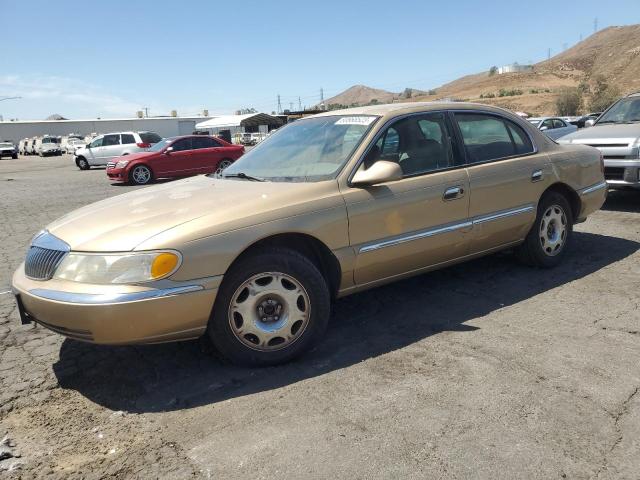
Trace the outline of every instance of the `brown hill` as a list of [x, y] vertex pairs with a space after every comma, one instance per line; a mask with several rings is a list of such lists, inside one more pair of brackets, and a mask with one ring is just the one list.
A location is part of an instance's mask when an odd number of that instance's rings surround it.
[[566, 87], [581, 87], [584, 92], [582, 111], [588, 110], [589, 101], [597, 78], [601, 77], [610, 85], [618, 88], [622, 94], [640, 90], [640, 25], [605, 28], [551, 59], [535, 64], [532, 72], [489, 75], [489, 71], [465, 76], [439, 87], [434, 96], [414, 89], [409, 99], [402, 93], [395, 93], [360, 85], [353, 86], [340, 94], [324, 101], [327, 106], [337, 104], [347, 106], [368, 104], [372, 102], [389, 103], [396, 101], [424, 101], [442, 99], [451, 99], [486, 103], [537, 115], [556, 114], [555, 102], [561, 90]]

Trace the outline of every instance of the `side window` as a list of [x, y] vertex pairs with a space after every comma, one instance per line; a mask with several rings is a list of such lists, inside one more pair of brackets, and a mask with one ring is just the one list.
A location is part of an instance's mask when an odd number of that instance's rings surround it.
[[103, 146], [108, 146], [119, 145], [120, 143], [120, 135], [116, 134], [112, 134], [110, 135], [105, 135], [103, 141]]
[[173, 147], [173, 151], [182, 151], [191, 150], [192, 148], [192, 142], [191, 138], [183, 138], [185, 139], [180, 139], [174, 142], [171, 146]]
[[445, 113], [432, 113], [421, 115], [411, 116], [398, 121], [388, 128], [376, 143], [372, 151], [376, 158], [369, 157], [365, 161], [366, 169], [377, 160], [385, 160], [398, 162], [405, 176], [411, 176], [450, 167], [454, 165], [452, 146]]
[[212, 148], [217, 146], [214, 141], [214, 140], [208, 137], [193, 137], [192, 140], [192, 148], [195, 149]]
[[562, 128], [566, 127], [566, 125], [563, 120], [558, 119], [554, 119], [553, 122], [553, 128]]
[[104, 138], [103, 136], [92, 141], [90, 145], [91, 148], [94, 148], [103, 146], [103, 142]]
[[554, 128], [553, 121], [552, 119], [548, 119], [544, 121], [543, 121], [540, 128], [545, 127], [548, 129], [552, 129]]
[[121, 134], [121, 143], [124, 144], [132, 144], [136, 143], [135, 138], [133, 135], [134, 134]]
[[456, 113], [455, 117], [461, 132], [469, 163], [474, 163], [493, 160], [520, 154], [528, 153], [533, 151], [533, 147], [529, 139], [519, 126], [511, 122], [492, 115], [471, 113]]

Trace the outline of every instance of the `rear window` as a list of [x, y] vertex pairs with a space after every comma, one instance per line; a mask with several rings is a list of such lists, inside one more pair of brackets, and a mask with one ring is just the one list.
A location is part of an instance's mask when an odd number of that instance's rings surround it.
[[163, 139], [159, 136], [159, 135], [153, 132], [143, 132], [139, 133], [141, 139], [143, 143], [147, 143], [154, 144], [158, 142]]
[[124, 144], [132, 144], [136, 143], [135, 138], [133, 134], [121, 134], [121, 143]]

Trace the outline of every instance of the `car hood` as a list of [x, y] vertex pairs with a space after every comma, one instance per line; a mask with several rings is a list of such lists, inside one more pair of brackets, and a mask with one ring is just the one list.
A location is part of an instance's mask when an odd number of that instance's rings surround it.
[[[632, 124], [613, 124], [597, 125], [579, 130], [563, 137], [561, 140], [562, 143], [591, 143], [592, 140], [600, 143], [634, 143], [640, 136], [640, 123]], [[608, 142], [606, 140], [612, 140]]]
[[[204, 175], [183, 180], [141, 189], [94, 203], [65, 215], [48, 226], [48, 231], [68, 244], [74, 251], [133, 251], [144, 242], [162, 233], [163, 239], [172, 237], [166, 233], [190, 222], [194, 222], [193, 228], [180, 229], [180, 236], [174, 240], [181, 243], [243, 227], [312, 211], [344, 205], [335, 180], [314, 183], [262, 182], [216, 179]], [[175, 247], [170, 240], [163, 248]]]

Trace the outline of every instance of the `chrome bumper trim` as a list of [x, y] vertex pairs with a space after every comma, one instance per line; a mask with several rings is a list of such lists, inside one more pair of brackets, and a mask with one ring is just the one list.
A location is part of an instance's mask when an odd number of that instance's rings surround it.
[[185, 286], [175, 287], [160, 289], [149, 290], [138, 292], [106, 294], [96, 294], [68, 292], [44, 289], [32, 289], [27, 292], [34, 296], [45, 299], [59, 302], [90, 305], [113, 304], [126, 303], [172, 296], [204, 290], [204, 287], [200, 285], [189, 285]]
[[605, 181], [598, 183], [589, 187], [585, 188], [580, 191], [580, 195], [586, 195], [593, 192], [607, 187], [607, 183], [608, 182]]

